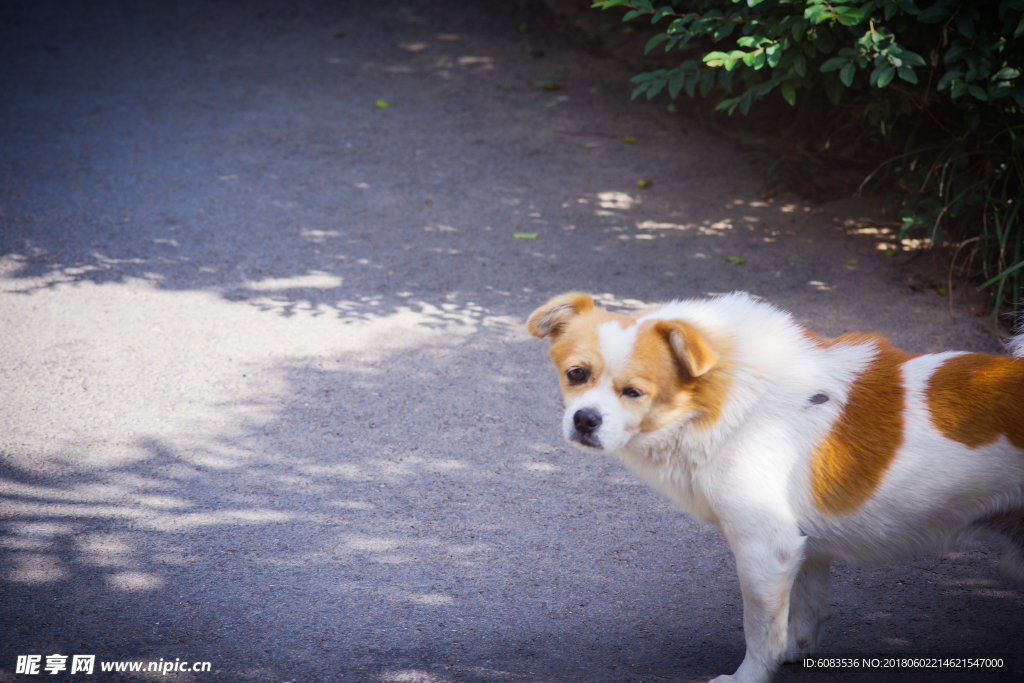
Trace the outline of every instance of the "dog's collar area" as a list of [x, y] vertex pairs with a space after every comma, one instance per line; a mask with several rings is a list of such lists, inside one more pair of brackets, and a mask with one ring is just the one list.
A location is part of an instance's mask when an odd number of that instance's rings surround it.
[[830, 397], [823, 393], [819, 393], [812, 396], [809, 400], [811, 405], [819, 405], [829, 401]]

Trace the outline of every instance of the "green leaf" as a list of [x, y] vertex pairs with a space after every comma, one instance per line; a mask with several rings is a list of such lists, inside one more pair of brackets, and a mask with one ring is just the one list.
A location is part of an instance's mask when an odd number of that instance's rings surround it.
[[990, 91], [989, 95], [990, 99], [998, 99], [1010, 95], [1012, 88], [1009, 82], [1004, 81], [999, 83]]
[[669, 39], [670, 36], [666, 33], [660, 33], [653, 36], [647, 43], [644, 52], [646, 54], [659, 45]]
[[701, 81], [701, 74], [698, 72], [692, 72], [686, 77], [685, 88], [689, 97], [695, 97], [695, 91], [696, 85]]
[[968, 90], [972, 96], [979, 100], [984, 101], [988, 101], [988, 95], [986, 91], [982, 88], [976, 85], [969, 85]]
[[1020, 108], [1024, 108], [1024, 86], [1018, 86], [1013, 89], [1011, 94], [1014, 100]]
[[797, 19], [792, 28], [791, 33], [794, 41], [800, 41], [802, 40], [807, 29], [807, 20], [800, 18], [802, 19]]
[[740, 104], [740, 108], [741, 114], [746, 115], [748, 114], [749, 110], [752, 105], [755, 98], [754, 97], [753, 91], [747, 91], [741, 98]]
[[700, 85], [700, 92], [702, 96], [706, 96], [714, 86], [715, 78], [715, 71], [710, 69], [701, 74]]
[[687, 76], [686, 72], [680, 67], [669, 72], [669, 80], [668, 82], [669, 94], [672, 99], [676, 98], [683, 87], [685, 83]]
[[674, 13], [674, 9], [670, 6], [665, 6], [660, 9], [652, 16], [651, 23], [654, 24], [666, 16], [670, 15]]
[[718, 42], [732, 34], [737, 25], [735, 22], [726, 22], [728, 23], [719, 24], [712, 34], [712, 38], [713, 42]]
[[962, 69], [956, 68], [946, 72], [937, 84], [937, 90], [943, 90], [953, 81], [957, 79], [962, 78], [963, 74]]
[[806, 58], [803, 53], [797, 53], [793, 61], [793, 70], [802, 78], [806, 76]]
[[767, 48], [766, 52], [768, 65], [773, 68], [777, 67], [782, 56], [782, 48], [778, 43]]
[[978, 285], [978, 290], [984, 289], [996, 282], [1003, 279], [1024, 266], [1024, 259], [1009, 268], [1003, 271], [998, 275], [979, 286]]
[[906, 64], [912, 66], [926, 66], [926, 60], [920, 55], [911, 51], [901, 48], [900, 59]]
[[650, 100], [662, 91], [665, 86], [667, 82], [667, 78], [663, 77], [653, 82], [647, 92], [647, 99]]
[[906, 65], [897, 67], [897, 71], [900, 78], [905, 81], [914, 84], [918, 83], [918, 77], [912, 68]]
[[915, 4], [913, 0], [895, 0], [898, 7], [905, 12], [912, 15], [919, 15], [921, 11]]
[[818, 4], [811, 4], [804, 10], [804, 19], [815, 25], [820, 24], [832, 18], [833, 14], [825, 6]]
[[856, 65], [852, 62], [847, 62], [840, 71], [840, 80], [848, 87], [852, 86], [852, 85], [856, 70]]
[[385, 109], [390, 108], [389, 102], [383, 99], [378, 99], [375, 103], [376, 108]]
[[790, 106], [795, 106], [796, 102], [796, 95], [795, 90], [791, 84], [787, 81], [784, 81], [781, 85], [781, 94]]
[[889, 65], [882, 69], [882, 70], [879, 74], [876, 85], [880, 88], [886, 87], [892, 80], [896, 74], [896, 67]]
[[718, 71], [718, 83], [727, 93], [732, 93], [732, 79], [733, 75], [730, 71], [722, 69]]
[[974, 20], [964, 12], [960, 10], [954, 18], [954, 23], [961, 35], [970, 40], [974, 37]]
[[959, 60], [971, 49], [969, 44], [964, 43], [960, 41], [955, 41], [952, 46], [948, 49], [943, 58], [944, 63], [950, 64]]
[[529, 233], [524, 233], [513, 233], [513, 237], [517, 239], [530, 239], [530, 240], [538, 238], [539, 233], [535, 232]]
[[834, 42], [829, 32], [817, 31], [815, 36], [812, 40], [812, 43], [817, 50], [824, 54], [830, 54], [834, 48]]
[[718, 67], [723, 66], [732, 60], [729, 54], [718, 51], [714, 51], [704, 55], [703, 60], [705, 63], [712, 67]]
[[853, 8], [848, 8], [838, 7], [834, 9], [837, 21], [842, 25], [847, 26], [851, 26], [860, 22], [865, 16], [864, 12], [859, 9]]
[[919, 13], [917, 19], [919, 22], [928, 24], [935, 23], [939, 23], [945, 21], [950, 16], [950, 8], [940, 2], [927, 9]]
[[845, 88], [840, 80], [834, 77], [826, 77], [824, 80], [824, 85], [827, 97], [832, 104], [837, 106], [840, 102]]
[[728, 263], [735, 265], [740, 265], [745, 264], [746, 260], [742, 257], [734, 253], [730, 253], [726, 254], [725, 259]]
[[820, 68], [821, 73], [840, 69], [850, 62], [846, 59], [838, 57], [834, 57], [825, 61]]

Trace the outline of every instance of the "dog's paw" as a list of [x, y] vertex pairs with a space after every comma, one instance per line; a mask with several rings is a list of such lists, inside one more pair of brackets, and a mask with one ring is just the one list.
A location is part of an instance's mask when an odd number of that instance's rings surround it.
[[721, 675], [708, 682], [711, 683], [734, 683], [738, 680], [732, 675]]
[[1014, 582], [1024, 584], [1024, 545], [1015, 543], [1011, 543], [1006, 546], [1002, 552], [999, 563], [999, 570], [1006, 578]]
[[814, 649], [814, 644], [805, 639], [796, 639], [791, 633], [788, 639], [787, 648], [784, 653], [782, 659], [782, 663], [797, 663], [812, 653]]

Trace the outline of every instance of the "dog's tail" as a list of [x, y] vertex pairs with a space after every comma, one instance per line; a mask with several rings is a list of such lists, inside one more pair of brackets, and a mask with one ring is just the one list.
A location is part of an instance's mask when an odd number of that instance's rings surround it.
[[[1018, 358], [1024, 358], [1024, 329], [1022, 331], [1007, 340], [1007, 348], [1012, 355]], [[1024, 323], [1022, 323], [1022, 327], [1024, 327]]]
[[1015, 358], [1024, 358], [1024, 312], [1019, 317], [1012, 336], [1006, 340], [1006, 348]]

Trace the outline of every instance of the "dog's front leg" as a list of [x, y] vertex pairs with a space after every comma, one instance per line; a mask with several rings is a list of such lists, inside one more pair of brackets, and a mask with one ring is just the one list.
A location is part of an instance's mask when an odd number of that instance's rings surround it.
[[825, 621], [829, 618], [831, 593], [830, 568], [830, 559], [807, 557], [800, 568], [791, 591], [787, 646], [784, 661], [795, 662], [814, 652], [820, 639]]
[[746, 655], [734, 675], [717, 677], [712, 683], [768, 683], [776, 671], [786, 650], [791, 588], [803, 559], [803, 546], [805, 539], [794, 526], [781, 525], [773, 529], [759, 528], [756, 534], [747, 534], [729, 539], [734, 553], [743, 596]]

